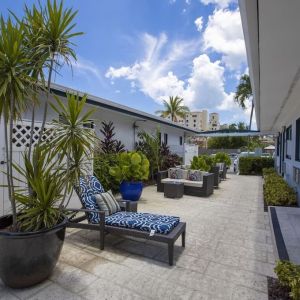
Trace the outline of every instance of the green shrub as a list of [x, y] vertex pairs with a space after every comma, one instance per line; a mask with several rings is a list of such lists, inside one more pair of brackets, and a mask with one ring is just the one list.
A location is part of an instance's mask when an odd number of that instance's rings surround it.
[[290, 293], [290, 297], [295, 300], [300, 300], [300, 266], [292, 263], [288, 261], [278, 261], [274, 270], [275, 270], [276, 273], [281, 284], [290, 288], [291, 292]]
[[210, 166], [206, 163], [205, 159], [201, 156], [194, 156], [191, 164], [191, 169], [196, 170], [208, 171], [210, 170]]
[[262, 175], [262, 172], [264, 168], [270, 168], [274, 166], [274, 162], [273, 158], [265, 157], [240, 157], [239, 160], [239, 171], [240, 175]]
[[109, 168], [109, 174], [116, 179], [116, 181], [120, 182], [124, 180], [129, 181], [136, 181], [147, 180], [149, 175], [149, 168], [150, 164], [149, 161], [143, 153], [139, 152], [136, 152], [124, 152], [117, 155], [116, 160], [116, 165]]
[[110, 167], [113, 167], [117, 165], [117, 154], [116, 154], [99, 153], [95, 155], [94, 160], [94, 172], [96, 176], [104, 187], [105, 191], [110, 190], [114, 191], [112, 192], [117, 192], [119, 189], [119, 184], [115, 179], [114, 177], [110, 175], [109, 171]]
[[264, 199], [267, 205], [282, 206], [289, 206], [296, 205], [297, 201], [296, 198], [296, 194], [294, 190], [290, 187], [288, 185], [284, 179], [276, 173], [274, 169], [273, 170], [269, 169], [264, 169]]
[[214, 165], [215, 167], [215, 161], [213, 157], [205, 154], [198, 156], [202, 158], [206, 161], [205, 162], [209, 169], [208, 170], [209, 172]]
[[276, 174], [276, 172], [274, 168], [272, 167], [268, 168], [263, 168], [262, 172], [264, 177], [265, 176], [272, 174]]
[[215, 164], [216, 163], [225, 163], [226, 167], [229, 167], [231, 165], [231, 161], [230, 157], [227, 153], [223, 152], [218, 152], [214, 157]]

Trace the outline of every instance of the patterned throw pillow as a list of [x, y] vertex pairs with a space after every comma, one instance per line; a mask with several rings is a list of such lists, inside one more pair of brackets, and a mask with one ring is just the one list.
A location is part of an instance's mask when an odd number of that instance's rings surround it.
[[193, 181], [202, 181], [203, 177], [202, 172], [199, 170], [189, 170], [188, 176], [188, 180]]
[[97, 194], [94, 195], [94, 197], [100, 209], [100, 210], [105, 211], [105, 215], [108, 216], [120, 211], [121, 211], [120, 205], [119, 204], [114, 197], [111, 191], [108, 191], [108, 192]]
[[182, 179], [183, 177], [183, 170], [179, 168], [169, 168], [168, 171], [168, 177], [172, 179]]

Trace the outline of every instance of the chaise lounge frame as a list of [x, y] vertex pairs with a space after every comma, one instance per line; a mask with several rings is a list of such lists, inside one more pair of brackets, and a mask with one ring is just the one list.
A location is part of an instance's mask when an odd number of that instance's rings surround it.
[[[81, 212], [85, 214], [78, 217], [74, 216], [68, 219], [67, 227], [71, 228], [75, 228], [99, 231], [100, 241], [100, 250], [103, 250], [105, 245], [105, 234], [114, 234], [124, 236], [128, 236], [140, 238], [150, 240], [167, 244], [168, 248], [168, 257], [169, 265], [172, 266], [174, 262], [174, 245], [177, 239], [181, 236], [182, 238], [182, 247], [185, 247], [186, 222], [181, 222], [167, 234], [160, 234], [156, 233], [152, 236], [150, 236], [149, 232], [133, 229], [121, 227], [113, 226], [109, 226], [105, 224], [105, 211], [85, 209], [66, 208], [65, 211], [71, 213], [76, 214]], [[88, 214], [92, 212], [99, 213], [100, 219], [99, 224], [85, 223], [81, 223], [88, 220]], [[130, 211], [130, 201], [120, 200], [121, 203], [125, 203], [125, 211]]]

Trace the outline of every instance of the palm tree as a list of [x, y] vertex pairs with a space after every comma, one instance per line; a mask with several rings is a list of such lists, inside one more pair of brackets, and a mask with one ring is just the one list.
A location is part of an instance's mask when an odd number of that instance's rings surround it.
[[159, 110], [154, 113], [161, 115], [160, 116], [165, 118], [170, 116], [172, 121], [176, 122], [178, 117], [183, 118], [184, 118], [185, 114], [190, 111], [188, 107], [183, 105], [183, 99], [178, 96], [172, 97], [174, 96], [170, 96], [168, 100], [163, 100], [164, 110]]
[[247, 74], [245, 74], [241, 76], [239, 84], [237, 87], [236, 93], [234, 99], [243, 110], [247, 109], [246, 108], [246, 100], [249, 100], [251, 97], [252, 99], [251, 112], [250, 117], [249, 130], [251, 130], [252, 120], [254, 108], [253, 96], [251, 84], [249, 75]]

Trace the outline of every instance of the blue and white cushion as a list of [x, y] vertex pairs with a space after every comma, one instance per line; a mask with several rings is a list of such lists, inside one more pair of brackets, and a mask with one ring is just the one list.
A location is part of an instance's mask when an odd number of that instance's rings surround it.
[[121, 227], [135, 229], [149, 232], [153, 229], [156, 233], [163, 234], [167, 234], [172, 231], [173, 228], [177, 226], [180, 221], [180, 217], [171, 216], [159, 215], [147, 213], [123, 212], [118, 212], [105, 218], [105, 224], [111, 226]]
[[[99, 207], [94, 197], [93, 196], [100, 193], [105, 192], [104, 189], [98, 179], [94, 176], [83, 176], [85, 177], [80, 177], [79, 182], [79, 186], [76, 186], [75, 189], [85, 209], [98, 210], [99, 210]], [[90, 212], [89, 214], [88, 212], [88, 219], [90, 223], [94, 223], [96, 224], [100, 222], [100, 218], [99, 214], [94, 212]]]

